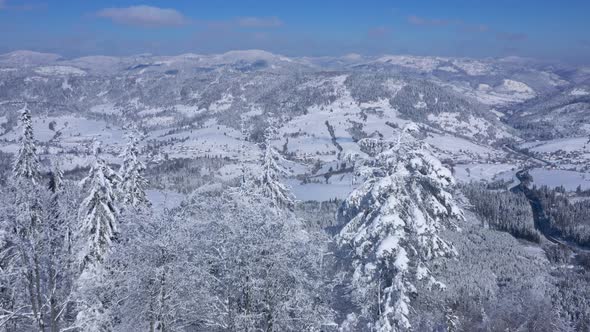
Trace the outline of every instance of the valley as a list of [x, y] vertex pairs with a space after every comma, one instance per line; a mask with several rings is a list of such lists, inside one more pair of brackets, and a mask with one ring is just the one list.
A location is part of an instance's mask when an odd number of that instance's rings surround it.
[[[289, 58], [262, 51], [236, 51], [218, 55], [185, 54], [180, 56], [94, 57], [63, 59], [59, 55], [24, 52], [0, 55], [0, 99], [1, 152], [14, 152], [17, 141], [15, 113], [26, 104], [32, 109], [35, 129], [44, 150], [59, 154], [67, 171], [85, 166], [85, 155], [94, 139], [106, 144], [105, 158], [116, 165], [122, 147], [119, 143], [125, 129], [133, 124], [146, 132], [145, 146], [149, 149], [150, 163], [164, 163], [183, 158], [219, 158], [227, 160], [227, 165], [207, 175], [220, 181], [235, 176], [238, 170], [231, 164], [242, 163], [254, 168], [261, 153], [257, 146], [262, 128], [271, 123], [281, 132], [273, 143], [288, 158], [292, 184], [296, 186], [314, 186], [313, 192], [326, 191], [325, 197], [341, 198], [354, 187], [350, 167], [363, 155], [356, 142], [365, 137], [391, 137], [397, 129], [411, 122], [419, 125], [426, 141], [435, 149], [438, 157], [449, 162], [460, 181], [511, 179], [517, 169], [538, 163], [535, 179], [539, 184], [577, 186], [589, 187], [586, 120], [589, 101], [587, 92], [590, 75], [585, 70], [515, 58], [494, 60], [406, 56], [322, 58]], [[560, 114], [560, 121], [547, 130], [549, 114]], [[576, 130], [565, 129], [561, 124], [576, 124]], [[299, 194], [299, 200], [307, 200], [304, 194]], [[528, 158], [521, 154], [526, 149]]]

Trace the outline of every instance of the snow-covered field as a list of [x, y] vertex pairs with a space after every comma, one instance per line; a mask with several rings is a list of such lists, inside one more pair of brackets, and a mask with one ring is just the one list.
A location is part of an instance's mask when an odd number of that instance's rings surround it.
[[160, 210], [167, 209], [171, 209], [179, 206], [182, 201], [186, 199], [186, 195], [167, 190], [146, 190], [147, 197], [156, 210]]
[[572, 138], [555, 139], [547, 141], [537, 142], [531, 142], [525, 143], [521, 145], [523, 148], [527, 148], [534, 152], [545, 153], [551, 153], [559, 151], [571, 152], [574, 151], [585, 151], [589, 141], [588, 137], [576, 137]]
[[573, 191], [580, 185], [582, 189], [590, 189], [590, 173], [586, 173], [564, 170], [552, 170], [537, 168], [528, 172], [532, 175], [534, 184], [539, 185], [537, 186], [545, 185], [553, 188], [561, 186], [565, 187], [566, 190]]
[[304, 201], [314, 200], [317, 201], [326, 201], [337, 198], [338, 199], [345, 199], [351, 191], [356, 187], [349, 182], [325, 183], [312, 183], [302, 184], [297, 180], [288, 180], [286, 182], [291, 188], [297, 200]]
[[504, 179], [504, 180], [511, 179], [518, 170], [517, 166], [512, 164], [489, 164], [475, 163], [473, 164], [460, 164], [454, 166], [454, 175], [457, 180], [463, 182], [482, 181], [486, 181]]

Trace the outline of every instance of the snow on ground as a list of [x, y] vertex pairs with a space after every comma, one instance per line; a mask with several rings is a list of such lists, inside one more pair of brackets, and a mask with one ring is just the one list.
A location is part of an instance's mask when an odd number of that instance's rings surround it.
[[[125, 140], [123, 136], [123, 132], [120, 128], [109, 126], [106, 122], [98, 120], [93, 120], [67, 115], [69, 116], [49, 117], [33, 117], [33, 129], [36, 140], [43, 142], [50, 141], [56, 137], [57, 132], [62, 132], [58, 139], [64, 143], [76, 143], [96, 139], [106, 144], [124, 144]], [[21, 134], [20, 126], [0, 137], [9, 140], [18, 140]]]
[[[356, 104], [351, 105], [340, 100], [338, 105], [333, 108], [329, 106], [322, 111], [315, 108], [306, 115], [300, 116], [287, 123], [281, 130], [281, 135], [289, 138], [288, 148], [290, 152], [294, 152], [300, 157], [317, 155], [326, 160], [334, 160], [339, 151], [333, 143], [327, 126], [326, 121], [333, 127], [336, 141], [344, 151], [361, 154], [358, 145], [352, 139], [351, 135], [347, 130], [353, 126], [352, 121], [362, 123], [364, 132], [368, 134], [379, 132], [385, 137], [390, 137], [395, 133], [394, 129], [388, 126], [386, 122], [402, 124], [408, 121], [398, 120], [395, 116], [396, 112], [382, 102], [369, 103], [360, 105]], [[373, 114], [368, 114], [366, 120], [362, 122], [359, 115], [364, 108], [370, 108], [383, 111], [389, 117], [383, 118]], [[326, 109], [333, 109], [332, 113]]]
[[571, 96], [585, 96], [590, 95], [590, 92], [584, 89], [580, 88], [574, 88], [570, 93]]
[[551, 187], [557, 187], [563, 185], [568, 191], [572, 191], [576, 189], [578, 185], [581, 185], [582, 189], [590, 189], [590, 173], [584, 173], [566, 170], [552, 170], [537, 168], [528, 172], [532, 175], [534, 184], [538, 186], [545, 185]]
[[383, 84], [387, 90], [391, 93], [390, 99], [395, 97], [400, 90], [406, 85], [406, 83], [400, 80], [388, 79]]
[[497, 156], [503, 153], [492, 149], [492, 148], [476, 144], [466, 139], [449, 135], [431, 134], [424, 140], [433, 147], [436, 153], [439, 158], [450, 158], [458, 162], [464, 160], [468, 161], [485, 159], [491, 156]]
[[167, 141], [171, 139], [182, 140], [174, 145], [162, 148], [162, 152], [167, 153], [170, 158], [190, 158], [206, 156], [228, 157], [233, 159], [242, 158], [249, 160], [254, 160], [259, 158], [261, 151], [257, 144], [245, 141], [241, 132], [235, 129], [222, 125], [218, 125], [214, 122], [204, 124], [204, 128], [193, 129], [172, 134], [165, 134], [169, 130], [150, 131], [150, 139], [162, 141]]
[[[194, 106], [178, 104], [174, 106], [175, 111], [181, 114], [186, 117], [190, 118], [198, 115], [201, 114], [207, 110], [203, 109], [200, 109], [199, 111], [198, 107]], [[162, 111], [161, 108], [160, 111]]]
[[70, 171], [79, 168], [85, 167], [91, 165], [93, 161], [93, 157], [90, 155], [63, 154], [62, 154], [61, 153], [58, 157], [60, 164], [60, 168], [64, 171]]
[[19, 50], [4, 54], [0, 54], [0, 63], [7, 65], [23, 66], [44, 64], [51, 63], [62, 57], [56, 54], [47, 53], [43, 53], [25, 50]]
[[185, 195], [175, 192], [167, 190], [161, 190], [149, 189], [151, 190], [146, 190], [146, 194], [149, 200], [152, 204], [156, 211], [160, 211], [164, 209], [171, 209], [179, 206], [181, 202], [185, 199]]
[[70, 66], [43, 66], [35, 69], [35, 72], [41, 75], [49, 75], [70, 76], [81, 76], [86, 75], [86, 72], [78, 68]]
[[[457, 112], [442, 112], [436, 115], [434, 114], [428, 114], [428, 120], [437, 124], [446, 131], [472, 138], [479, 134], [486, 133], [492, 125], [487, 121], [481, 118], [476, 118], [472, 115], [468, 115], [467, 121], [460, 121], [461, 114]], [[497, 138], [505, 137], [509, 136], [509, 133], [498, 131], [499, 134]]]
[[380, 58], [376, 60], [378, 62], [391, 64], [414, 69], [421, 71], [427, 72], [431, 72], [437, 68], [440, 63], [440, 59], [433, 57], [407, 56], [399, 55], [392, 56], [385, 56]]
[[454, 166], [454, 175], [457, 180], [461, 182], [482, 181], [491, 181], [501, 179], [511, 178], [513, 174], [515, 174], [518, 169], [516, 165], [503, 163], [497, 164], [475, 163], [471, 164], [460, 164]]
[[523, 148], [527, 148], [531, 151], [541, 153], [551, 153], [556, 152], [560, 150], [567, 152], [578, 151], [584, 151], [589, 140], [588, 137], [576, 137], [574, 138], [567, 138], [550, 140], [546, 141], [530, 142], [525, 143], [520, 146]]
[[436, 82], [442, 86], [449, 87], [462, 94], [473, 98], [486, 105], [495, 105], [499, 106], [514, 103], [522, 102], [535, 97], [536, 93], [534, 90], [524, 83], [512, 80], [506, 79], [499, 85], [493, 87], [487, 84], [483, 83], [478, 84], [476, 88], [464, 83], [452, 83], [440, 81]]
[[242, 175], [243, 173], [242, 164], [241, 166], [238, 162], [237, 164], [231, 164], [225, 165], [218, 169], [216, 173], [216, 177], [226, 181], [229, 180], [234, 179]]
[[173, 124], [177, 119], [176, 117], [172, 116], [155, 116], [157, 117], [152, 117], [144, 119], [143, 121], [145, 125], [150, 126], [164, 126]]
[[209, 111], [214, 113], [217, 112], [228, 110], [232, 105], [234, 98], [232, 94], [224, 94], [221, 99], [216, 101], [210, 105], [209, 110]]
[[314, 200], [319, 201], [327, 201], [334, 198], [345, 199], [351, 191], [357, 187], [349, 183], [342, 182], [326, 184], [327, 183], [311, 183], [303, 184], [299, 181], [294, 179], [284, 181], [291, 187], [291, 189], [297, 200], [304, 201]]
[[62, 90], [67, 91], [73, 91], [73, 88], [69, 82], [68, 78], [64, 78], [63, 82], [62, 80], [62, 86], [61, 84]]
[[138, 112], [137, 114], [143, 117], [145, 117], [155, 115], [161, 113], [165, 111], [165, 109], [161, 108], [148, 108]]
[[437, 68], [439, 70], [455, 73], [459, 72], [458, 71], [455, 67], [449, 66], [442, 66]]
[[499, 88], [504, 90], [508, 92], [525, 94], [534, 95], [534, 90], [524, 83], [521, 82], [508, 79], [504, 79], [502, 84]]
[[118, 114], [121, 112], [112, 103], [108, 103], [108, 104], [95, 105], [90, 108], [90, 112], [100, 114]]
[[[308, 108], [307, 114], [299, 116], [293, 119], [280, 129], [280, 136], [288, 139], [288, 150], [295, 153], [299, 158], [313, 158], [325, 161], [331, 161], [335, 159], [339, 152], [338, 148], [333, 144], [326, 122], [327, 121], [334, 130], [336, 141], [345, 151], [353, 153], [360, 153], [359, 147], [353, 140], [348, 130], [353, 126], [353, 122], [362, 123], [365, 134], [371, 134], [377, 131], [387, 137], [391, 136], [395, 131], [390, 127], [385, 122], [400, 123], [408, 122], [397, 118], [398, 113], [394, 110], [386, 99], [360, 104], [354, 101], [344, 83], [346, 75], [330, 78], [338, 96], [330, 105], [314, 105]], [[366, 120], [362, 120], [361, 113], [366, 109], [371, 109], [378, 112], [382, 112], [383, 118], [373, 114], [366, 114]], [[392, 82], [392, 89], [400, 89], [399, 85]]]
[[475, 92], [476, 99], [485, 104], [492, 105], [513, 103], [520, 102], [533, 98], [537, 95], [534, 90], [524, 83], [508, 79], [504, 79], [501, 85], [494, 87], [490, 89], [481, 85], [478, 88]]
[[0, 151], [4, 152], [5, 153], [13, 153], [13, 154], [18, 152], [20, 145], [18, 144], [5, 144], [7, 145], [0, 146]]
[[257, 116], [261, 115], [264, 113], [262, 108], [258, 106], [252, 105], [250, 105], [250, 111], [244, 112], [240, 114], [241, 118], [245, 120], [246, 119]]
[[466, 59], [456, 59], [452, 61], [453, 65], [463, 70], [469, 75], [473, 76], [482, 75], [490, 73], [492, 69], [490, 65], [476, 60]]

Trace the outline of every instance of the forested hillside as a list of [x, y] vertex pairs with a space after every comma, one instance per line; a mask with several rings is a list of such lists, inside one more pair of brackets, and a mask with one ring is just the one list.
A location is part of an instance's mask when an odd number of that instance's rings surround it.
[[401, 56], [338, 58], [289, 58], [261, 51], [243, 51], [214, 55], [61, 58], [42, 53], [0, 55], [0, 331], [339, 331], [587, 331], [590, 327], [590, 244], [588, 152], [586, 70], [513, 59], [483, 59]]

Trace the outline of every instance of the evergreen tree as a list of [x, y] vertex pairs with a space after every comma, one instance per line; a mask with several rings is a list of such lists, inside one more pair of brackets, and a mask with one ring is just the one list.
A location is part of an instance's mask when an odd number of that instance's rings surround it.
[[60, 193], [64, 190], [64, 175], [63, 170], [62, 170], [58, 161], [54, 161], [53, 164], [53, 168], [50, 173], [49, 176], [49, 183], [48, 188], [54, 195], [58, 195]]
[[79, 210], [79, 218], [81, 222], [79, 233], [77, 237], [79, 253], [78, 261], [81, 271], [77, 281], [77, 296], [78, 312], [75, 325], [83, 331], [103, 332], [110, 331], [112, 322], [109, 311], [108, 300], [107, 274], [108, 270], [105, 263], [118, 230], [118, 219], [119, 211], [116, 205], [117, 201], [116, 191], [116, 180], [115, 173], [96, 152], [95, 164], [91, 167], [89, 174], [82, 182], [82, 186], [88, 188], [89, 194], [83, 201]]
[[145, 166], [139, 158], [139, 150], [138, 146], [139, 142], [139, 138], [137, 133], [130, 134], [130, 139], [124, 153], [124, 159], [119, 172], [119, 175], [121, 179], [121, 192], [124, 205], [136, 208], [140, 206], [149, 206], [150, 203], [146, 196], [145, 189], [147, 182], [143, 175], [145, 170]]
[[[13, 201], [9, 202], [10, 210], [6, 215], [10, 216], [10, 228], [7, 233], [10, 245], [6, 249], [15, 253], [12, 264], [18, 265], [14, 269], [25, 276], [25, 283], [20, 286], [26, 291], [27, 297], [26, 302], [31, 308], [33, 320], [39, 329], [44, 329], [46, 321], [43, 306], [43, 279], [44, 265], [43, 256], [47, 247], [43, 221], [44, 221], [43, 199], [46, 194], [38, 184], [40, 179], [39, 162], [33, 132], [31, 114], [26, 104], [21, 111], [21, 124], [23, 133], [20, 139], [20, 146], [13, 167], [14, 181], [9, 186], [13, 192]], [[19, 290], [18, 285], [15, 290]]]
[[[2, 307], [10, 310], [0, 313], [3, 322], [10, 321], [14, 331], [24, 330], [57, 331], [64, 325], [65, 309], [70, 301], [72, 278], [70, 259], [71, 252], [67, 247], [66, 240], [71, 220], [70, 216], [75, 215], [71, 207], [77, 203], [76, 195], [64, 195], [63, 185], [55, 185], [61, 181], [52, 175], [49, 188], [18, 178], [12, 179], [2, 193], [4, 198], [0, 215], [1, 234], [3, 243], [0, 247], [0, 268], [7, 273], [0, 278], [0, 283], [3, 289], [0, 293], [4, 295], [12, 294], [7, 302], [3, 301]], [[71, 206], [66, 204], [66, 200], [72, 202]], [[8, 312], [17, 310], [3, 317]], [[55, 171], [51, 174], [61, 174]]]
[[454, 181], [450, 172], [433, 156], [428, 147], [402, 132], [397, 140], [390, 142], [367, 139], [362, 142], [362, 148], [372, 157], [358, 170], [367, 180], [346, 199], [339, 212], [339, 216], [346, 224], [337, 237], [342, 248], [352, 248], [354, 301], [361, 307], [361, 313], [367, 324], [377, 331], [405, 331], [411, 328], [411, 299], [417, 292], [419, 280], [428, 288], [444, 289], [444, 285], [431, 276], [430, 262], [437, 258], [456, 255], [454, 248], [439, 237], [439, 231], [445, 227], [455, 227], [454, 222], [463, 216], [448, 190]]
[[13, 167], [13, 172], [16, 178], [23, 179], [29, 179], [34, 185], [38, 182], [40, 177], [39, 162], [37, 151], [34, 139], [32, 121], [30, 112], [26, 104], [21, 111], [21, 124], [23, 132], [20, 141], [20, 145]]
[[262, 162], [262, 173], [260, 179], [262, 193], [269, 198], [274, 205], [280, 208], [284, 208], [290, 210], [294, 209], [295, 204], [293, 196], [289, 189], [280, 181], [280, 177], [288, 174], [287, 170], [282, 167], [278, 162], [282, 160], [281, 156], [271, 143], [275, 135], [275, 131], [273, 127], [269, 127], [265, 134], [265, 150]]
[[88, 188], [89, 192], [88, 196], [83, 201], [79, 211], [79, 218], [81, 222], [80, 233], [78, 236], [82, 250], [79, 257], [82, 270], [88, 265], [101, 264], [108, 253], [112, 241], [115, 237], [117, 232], [117, 222], [118, 210], [116, 205], [117, 199], [115, 191], [115, 180], [112, 175], [115, 172], [108, 166], [104, 160], [97, 155], [94, 163], [89, 172], [88, 176], [82, 180], [82, 186]]

